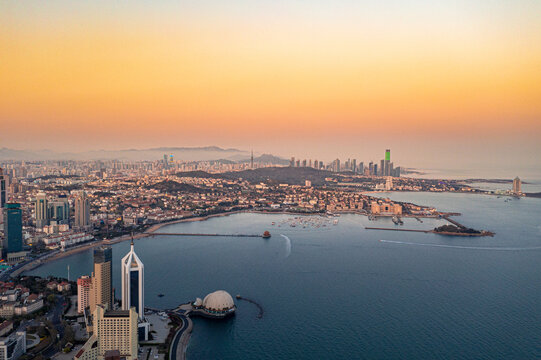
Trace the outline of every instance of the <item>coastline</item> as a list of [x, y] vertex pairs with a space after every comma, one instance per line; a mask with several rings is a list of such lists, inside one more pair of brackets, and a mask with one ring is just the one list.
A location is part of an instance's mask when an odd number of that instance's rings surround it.
[[[87, 251], [101, 245], [110, 245], [133, 239], [139, 239], [151, 236], [156, 232], [163, 227], [176, 224], [208, 220], [212, 218], [223, 217], [243, 213], [266, 214], [282, 214], [300, 216], [325, 216], [327, 213], [313, 212], [280, 211], [258, 210], [251, 209], [249, 210], [236, 210], [203, 216], [177, 219], [154, 224], [142, 232], [131, 235], [124, 235], [111, 239], [92, 242], [71, 248], [53, 255], [35, 260], [14, 271], [10, 276], [13, 277], [19, 276], [25, 272], [33, 270], [47, 263], [85, 251]], [[368, 213], [356, 210], [342, 210], [334, 212], [337, 214], [354, 214], [364, 216], [370, 216]], [[415, 215], [403, 214], [402, 217], [410, 217], [437, 218], [437, 215]], [[451, 213], [441, 212], [441, 214], [448, 216], [462, 215], [458, 213]]]
[[[11, 277], [15, 277], [20, 275], [25, 272], [33, 270], [47, 263], [82, 252], [87, 251], [101, 245], [110, 245], [115, 244], [132, 239], [132, 235], [124, 235], [119, 237], [108, 240], [95, 241], [71, 248], [45, 258], [37, 259], [16, 270], [10, 274]], [[245, 210], [237, 210], [227, 212], [203, 216], [172, 220], [154, 224], [143, 232], [134, 234], [133, 239], [139, 239], [151, 236], [158, 230], [165, 226], [181, 223], [184, 223], [208, 220], [212, 218], [228, 216], [236, 214], [245, 213], [281, 214], [298, 215], [296, 216], [305, 215], [307, 216], [320, 215], [319, 213], [306, 213], [286, 211], [275, 212], [271, 211]]]

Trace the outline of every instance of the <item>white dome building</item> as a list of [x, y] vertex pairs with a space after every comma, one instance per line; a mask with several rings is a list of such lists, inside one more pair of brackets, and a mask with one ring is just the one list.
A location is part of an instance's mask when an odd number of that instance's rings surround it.
[[229, 293], [223, 290], [219, 290], [209, 294], [203, 299], [202, 303], [201, 314], [205, 316], [217, 318], [221, 318], [229, 316], [234, 314], [236, 307], [232, 297]]

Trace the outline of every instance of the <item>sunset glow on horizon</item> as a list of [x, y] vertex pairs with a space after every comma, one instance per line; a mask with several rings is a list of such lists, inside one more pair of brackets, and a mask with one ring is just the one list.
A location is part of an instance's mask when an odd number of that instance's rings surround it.
[[[396, 1], [386, 5], [371, 1], [207, 1], [190, 5], [180, 2], [145, 3], [38, 1], [3, 2], [0, 6], [0, 124], [0, 147], [27, 148], [53, 148], [48, 143], [69, 136], [59, 147], [90, 149], [167, 145], [190, 145], [253, 146], [253, 137], [260, 137], [261, 149], [284, 155], [306, 146], [316, 149], [323, 138], [333, 146], [344, 144], [348, 151], [355, 148], [355, 141], [390, 143], [409, 135], [414, 140], [431, 139], [420, 147], [430, 148], [437, 139], [459, 142], [488, 136], [499, 142], [507, 137], [517, 144], [527, 144], [535, 149], [541, 128], [541, 3], [537, 1], [494, 2], [448, 1]], [[283, 149], [295, 138], [299, 145]]]

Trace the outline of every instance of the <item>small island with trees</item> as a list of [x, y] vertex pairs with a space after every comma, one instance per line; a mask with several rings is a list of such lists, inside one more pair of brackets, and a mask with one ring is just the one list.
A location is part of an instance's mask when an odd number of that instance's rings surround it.
[[459, 226], [451, 224], [447, 224], [435, 228], [432, 232], [437, 234], [455, 236], [494, 236], [494, 233], [487, 231], [481, 231], [466, 227], [462, 226]]

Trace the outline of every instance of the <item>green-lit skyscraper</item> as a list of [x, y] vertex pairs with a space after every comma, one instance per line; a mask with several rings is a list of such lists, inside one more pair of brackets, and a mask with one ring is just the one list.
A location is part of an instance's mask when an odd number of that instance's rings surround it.
[[383, 166], [382, 173], [385, 176], [389, 176], [391, 175], [390, 170], [390, 165], [389, 167], [390, 161], [390, 149], [387, 149], [385, 153], [385, 158]]
[[3, 245], [2, 243], [3, 253], [5, 254], [10, 253], [14, 253], [22, 251], [23, 244], [22, 233], [22, 214], [21, 205], [17, 203], [6, 203], [4, 211], [4, 227], [5, 237]]

